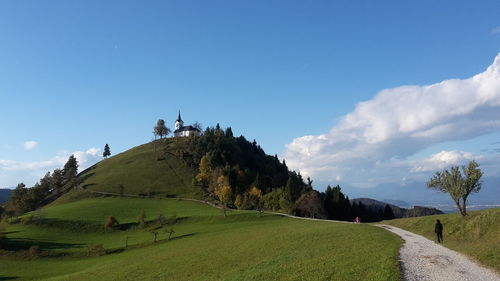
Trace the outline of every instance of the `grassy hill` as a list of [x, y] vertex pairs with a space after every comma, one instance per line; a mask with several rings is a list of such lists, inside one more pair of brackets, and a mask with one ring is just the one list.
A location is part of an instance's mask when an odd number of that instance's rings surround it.
[[193, 185], [192, 181], [197, 172], [195, 168], [190, 167], [183, 162], [179, 157], [175, 156], [176, 151], [185, 147], [186, 143], [186, 139], [178, 138], [174, 139], [170, 138], [141, 145], [102, 161], [82, 172], [78, 177], [82, 188], [98, 191], [120, 193], [120, 185], [123, 185], [123, 192], [127, 194], [150, 194], [164, 196], [198, 198], [202, 198], [204, 193], [200, 187]]
[[[26, 249], [34, 245], [40, 245], [40, 254], [36, 257], [5, 252], [0, 257], [0, 280], [14, 278], [21, 280], [401, 280], [397, 258], [400, 239], [387, 231], [368, 225], [364, 225], [300, 220], [267, 214], [260, 217], [256, 211], [233, 211], [225, 218], [220, 210], [201, 203], [168, 199], [150, 199], [115, 197], [88, 199], [48, 206], [33, 214], [42, 222], [28, 224], [18, 223], [5, 225], [10, 247]], [[137, 218], [142, 211], [146, 213], [148, 221], [154, 219], [161, 213], [168, 217], [175, 213], [178, 219], [172, 240], [167, 240], [167, 233], [160, 232], [158, 243], [152, 243], [152, 235], [136, 225]], [[102, 231], [102, 225], [109, 214], [115, 216], [123, 227], [113, 231]], [[88, 256], [88, 246], [102, 244], [108, 253], [101, 256]]]
[[449, 214], [384, 221], [382, 223], [395, 226], [424, 236], [431, 240], [435, 240], [434, 225], [437, 218], [444, 224], [443, 239], [444, 237], [444, 246], [467, 255], [478, 261], [480, 263], [500, 272], [500, 208], [469, 212], [468, 216], [464, 217], [458, 214]]

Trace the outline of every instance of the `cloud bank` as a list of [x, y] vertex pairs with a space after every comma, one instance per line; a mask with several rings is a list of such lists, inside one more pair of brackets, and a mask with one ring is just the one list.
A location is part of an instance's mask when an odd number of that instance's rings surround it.
[[383, 90], [370, 100], [357, 104], [354, 111], [342, 117], [338, 123], [326, 134], [305, 136], [295, 139], [286, 146], [284, 157], [291, 168], [299, 170], [304, 174], [326, 181], [340, 179], [358, 186], [370, 187], [380, 183], [391, 182], [403, 177], [418, 177], [419, 173], [432, 171], [473, 159], [477, 159], [481, 156], [462, 151], [444, 151], [419, 160], [409, 160], [410, 156], [424, 149], [443, 142], [465, 140], [500, 130], [500, 53], [485, 71], [470, 78], [462, 80], [456, 79], [446, 80], [436, 84], [421, 86], [405, 86]]

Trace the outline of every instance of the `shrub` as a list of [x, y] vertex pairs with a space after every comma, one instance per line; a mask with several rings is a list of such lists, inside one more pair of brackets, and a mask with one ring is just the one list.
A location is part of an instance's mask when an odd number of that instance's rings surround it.
[[103, 246], [103, 244], [93, 244], [87, 246], [88, 254], [90, 256], [101, 256], [105, 254], [106, 252]]
[[108, 228], [114, 228], [118, 226], [119, 224], [118, 220], [113, 216], [109, 216], [107, 219], [106, 224], [105, 222], [105, 227]]
[[38, 245], [34, 245], [29, 248], [29, 253], [30, 257], [38, 257], [40, 254], [40, 247]]
[[138, 219], [138, 224], [140, 228], [144, 228], [145, 225], [146, 215], [145, 211], [143, 210], [139, 216]]

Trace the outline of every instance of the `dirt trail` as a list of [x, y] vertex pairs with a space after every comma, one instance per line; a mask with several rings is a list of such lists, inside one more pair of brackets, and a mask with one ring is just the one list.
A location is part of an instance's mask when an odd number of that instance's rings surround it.
[[400, 236], [405, 242], [403, 246], [400, 250], [400, 257], [403, 269], [405, 281], [500, 281], [500, 277], [493, 271], [478, 265], [463, 255], [442, 246], [417, 234], [412, 233], [393, 226], [383, 225], [377, 225]]

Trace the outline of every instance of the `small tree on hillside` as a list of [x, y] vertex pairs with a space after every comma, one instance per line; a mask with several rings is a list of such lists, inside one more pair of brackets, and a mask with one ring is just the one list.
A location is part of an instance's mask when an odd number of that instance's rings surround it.
[[105, 144], [104, 150], [103, 153], [103, 157], [107, 158], [107, 157], [111, 155], [110, 148], [108, 144]]
[[162, 119], [160, 119], [158, 120], [153, 132], [155, 136], [159, 136], [161, 140], [164, 136], [166, 137], [172, 131], [165, 125], [165, 121]]
[[445, 170], [438, 172], [428, 181], [427, 186], [430, 188], [449, 194], [457, 206], [462, 216], [466, 216], [466, 203], [468, 196], [472, 193], [476, 193], [480, 191], [482, 183], [480, 180], [483, 174], [479, 168], [479, 164], [474, 161], [470, 161], [467, 167], [465, 166], [460, 167], [456, 166], [451, 167], [449, 171]]

